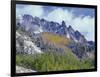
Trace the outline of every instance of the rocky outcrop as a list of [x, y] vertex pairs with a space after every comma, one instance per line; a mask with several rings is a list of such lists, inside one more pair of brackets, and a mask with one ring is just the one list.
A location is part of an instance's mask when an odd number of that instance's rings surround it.
[[32, 40], [28, 35], [24, 35], [26, 34], [24, 33], [21, 34], [20, 32], [16, 31], [16, 53], [27, 54], [41, 53], [42, 53], [41, 49], [40, 48], [36, 46], [34, 42], [32, 42]]
[[25, 73], [36, 72], [35, 70], [28, 69], [20, 66], [16, 66], [16, 73]]

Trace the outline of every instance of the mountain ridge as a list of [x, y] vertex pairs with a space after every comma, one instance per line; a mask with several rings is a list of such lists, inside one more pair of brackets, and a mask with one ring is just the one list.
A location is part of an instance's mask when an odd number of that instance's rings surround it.
[[[81, 34], [78, 30], [74, 30], [70, 24], [67, 28], [65, 21], [61, 21], [63, 22], [60, 24], [56, 22], [50, 21], [44, 20], [46, 19], [41, 19], [38, 17], [33, 17], [30, 15], [24, 14], [21, 18], [17, 18], [16, 21], [16, 29], [18, 29], [17, 32], [19, 32], [18, 30], [20, 29], [21, 32], [25, 33], [24, 37], [30, 38], [32, 40], [26, 40], [25, 43], [28, 41], [32, 43], [33, 44], [29, 46], [25, 45], [26, 47], [31, 49], [31, 50], [37, 47], [39, 47], [41, 51], [46, 52], [44, 51], [49, 51], [51, 49], [54, 51], [60, 52], [61, 54], [61, 51], [66, 51], [66, 48], [72, 50], [72, 54], [73, 52], [78, 58], [82, 58], [88, 56], [86, 52], [91, 53], [92, 50], [94, 53], [95, 49], [94, 46], [94, 42], [92, 41], [90, 41], [90, 42], [85, 39], [84, 35]], [[70, 40], [71, 42], [67, 44], [67, 41]], [[25, 51], [29, 52], [29, 49], [25, 50]], [[36, 52], [34, 49], [34, 52], [30, 51], [32, 53]], [[25, 38], [21, 39], [24, 40], [25, 40]], [[91, 45], [92, 43], [93, 45]], [[35, 45], [37, 46], [34, 46]]]
[[[24, 26], [22, 27], [26, 27], [24, 28], [29, 31], [32, 30], [33, 32], [33, 33], [48, 32], [54, 33], [62, 36], [66, 36], [66, 37], [71, 39], [76, 42], [85, 43], [87, 43], [88, 42], [85, 37], [85, 36], [81, 34], [78, 30], [74, 30], [71, 25], [67, 26], [69, 25], [66, 25], [65, 21], [61, 21], [63, 22], [60, 24], [58, 22], [48, 21], [42, 18], [41, 19], [38, 17], [34, 17], [30, 15], [25, 14], [20, 18], [19, 18], [18, 22], [22, 21], [21, 22], [20, 24]], [[16, 24], [18, 24], [17, 22]]]

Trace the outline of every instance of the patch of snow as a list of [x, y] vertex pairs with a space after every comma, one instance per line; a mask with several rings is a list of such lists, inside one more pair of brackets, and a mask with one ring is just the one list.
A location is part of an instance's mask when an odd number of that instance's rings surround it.
[[73, 38], [75, 42], [77, 42], [79, 41], [75, 38]]
[[70, 38], [69, 32], [67, 35], [67, 38]]
[[41, 27], [37, 27], [39, 28], [33, 32], [36, 34], [43, 32], [43, 29]]

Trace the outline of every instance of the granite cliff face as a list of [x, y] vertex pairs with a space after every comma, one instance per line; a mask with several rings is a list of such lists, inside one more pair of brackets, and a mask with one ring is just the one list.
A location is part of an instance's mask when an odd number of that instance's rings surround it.
[[34, 42], [32, 42], [33, 40], [28, 36], [24, 33], [19, 31], [17, 31], [16, 34], [16, 47], [17, 53], [22, 54], [29, 54], [42, 53], [41, 49], [40, 48], [36, 46]]

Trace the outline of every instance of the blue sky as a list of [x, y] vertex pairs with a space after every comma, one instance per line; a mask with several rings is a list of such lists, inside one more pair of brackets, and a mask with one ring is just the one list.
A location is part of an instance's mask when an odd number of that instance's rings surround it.
[[33, 17], [35, 16], [39, 16], [37, 17], [43, 18], [49, 21], [53, 21], [57, 22], [61, 24], [62, 20], [63, 20], [65, 21], [67, 26], [71, 25], [74, 29], [79, 31], [85, 36], [87, 40], [91, 40], [94, 41], [94, 31], [95, 23], [95, 19], [94, 17], [95, 13], [94, 9], [83, 8], [79, 8], [63, 7], [48, 6], [32, 5], [26, 5], [22, 4], [24, 5], [17, 4], [16, 7], [16, 16], [19, 16], [25, 14], [29, 14], [33, 16]]

